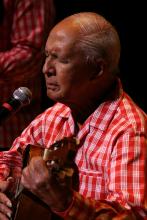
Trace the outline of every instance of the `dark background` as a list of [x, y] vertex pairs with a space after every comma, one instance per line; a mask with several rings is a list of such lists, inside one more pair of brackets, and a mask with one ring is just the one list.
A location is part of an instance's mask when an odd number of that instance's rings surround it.
[[146, 54], [146, 47], [145, 30], [147, 25], [144, 11], [146, 7], [143, 5], [142, 1], [120, 0], [54, 0], [56, 9], [56, 18], [55, 23], [67, 16], [74, 13], [84, 11], [91, 11], [96, 12], [102, 15], [110, 21], [116, 28], [119, 34], [121, 42], [122, 49], [121, 54], [120, 64], [121, 76], [122, 83], [125, 90], [142, 109], [147, 113], [146, 89], [147, 85], [145, 77], [146, 73], [146, 65], [147, 61], [145, 60]]

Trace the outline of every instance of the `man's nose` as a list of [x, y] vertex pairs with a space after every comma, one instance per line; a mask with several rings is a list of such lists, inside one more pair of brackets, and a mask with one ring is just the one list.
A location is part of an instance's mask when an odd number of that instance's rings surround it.
[[43, 66], [42, 72], [45, 74], [46, 74], [51, 70], [49, 69], [53, 69], [54, 65], [52, 60], [50, 59], [52, 58], [47, 57]]
[[47, 64], [45, 60], [42, 70], [42, 72], [45, 74], [47, 71]]
[[54, 64], [50, 63], [49, 63], [45, 61], [45, 62], [43, 66], [43, 71], [42, 69], [43, 74], [47, 76], [47, 77], [54, 76], [56, 74], [56, 70]]

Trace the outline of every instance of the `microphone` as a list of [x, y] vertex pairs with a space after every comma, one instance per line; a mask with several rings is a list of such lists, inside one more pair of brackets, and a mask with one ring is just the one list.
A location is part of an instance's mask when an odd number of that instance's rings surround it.
[[13, 92], [12, 98], [11, 96], [9, 100], [8, 101], [8, 102], [3, 103], [1, 107], [0, 108], [0, 124], [2, 123], [13, 114], [19, 110], [20, 108], [29, 104], [30, 104], [32, 96], [32, 94], [30, 90], [26, 87], [21, 87], [17, 89]]

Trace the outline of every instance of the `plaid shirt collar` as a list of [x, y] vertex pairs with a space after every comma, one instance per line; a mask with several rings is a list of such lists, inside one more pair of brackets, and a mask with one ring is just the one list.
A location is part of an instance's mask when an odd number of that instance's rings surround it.
[[[96, 110], [90, 115], [84, 123], [82, 127], [86, 124], [87, 126], [88, 124], [87, 131], [91, 128], [89, 127], [91, 127], [99, 129], [102, 131], [106, 130], [110, 123], [112, 118], [113, 118], [121, 101], [123, 97], [123, 92], [122, 85], [119, 79], [118, 80], [118, 88], [117, 93], [119, 94], [118, 96], [114, 101], [110, 100], [110, 101], [108, 100], [100, 104]], [[71, 117], [73, 121], [73, 119], [71, 115], [71, 111], [69, 107], [66, 106], [63, 112], [59, 112], [57, 116], [65, 120], [69, 120], [70, 121]], [[63, 105], [64, 104], [58, 103], [57, 103], [59, 107], [59, 105]], [[114, 94], [115, 97], [118, 94]]]

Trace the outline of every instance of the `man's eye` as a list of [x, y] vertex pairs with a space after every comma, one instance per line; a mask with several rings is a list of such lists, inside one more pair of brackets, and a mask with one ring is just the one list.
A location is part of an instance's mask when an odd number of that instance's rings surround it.
[[58, 58], [57, 54], [53, 53], [52, 52], [51, 57], [54, 59]]
[[69, 63], [69, 59], [60, 59], [60, 63], [61, 62], [65, 64], [68, 64]]
[[45, 51], [45, 56], [47, 57], [51, 57], [49, 58], [54, 59], [58, 58], [57, 54], [55, 53], [50, 53], [47, 51]]

